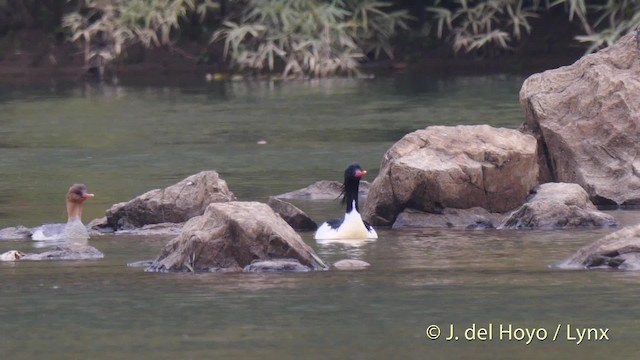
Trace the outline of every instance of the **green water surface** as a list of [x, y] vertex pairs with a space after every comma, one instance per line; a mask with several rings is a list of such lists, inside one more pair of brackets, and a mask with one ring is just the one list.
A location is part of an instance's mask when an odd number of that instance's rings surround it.
[[[372, 264], [368, 270], [283, 274], [156, 274], [125, 266], [129, 262], [154, 258], [168, 237], [99, 236], [89, 241], [107, 256], [97, 261], [0, 263], [0, 359], [557, 359], [638, 359], [640, 330], [640, 275], [630, 271], [567, 271], [550, 267], [582, 246], [614, 230], [524, 231], [391, 230], [380, 228], [378, 240], [359, 247], [315, 244], [310, 233], [301, 234], [327, 263], [346, 258], [362, 259]], [[240, 82], [218, 83], [167, 81], [102, 85], [62, 82], [0, 85], [0, 227], [65, 221], [63, 195], [71, 183], [84, 181], [96, 197], [86, 202], [84, 222], [102, 215], [111, 204], [129, 199], [151, 189], [167, 186], [201, 170], [217, 169], [240, 200], [265, 200], [268, 196], [300, 188], [320, 179], [339, 180], [346, 164], [358, 160], [374, 179], [385, 150], [408, 132], [431, 125], [487, 124], [515, 128], [523, 122], [517, 95], [524, 78], [506, 75], [441, 77], [403, 76], [376, 79], [291, 82]], [[295, 202], [318, 221], [341, 214], [338, 202]], [[546, 339], [519, 340], [498, 334], [498, 326], [548, 332]], [[608, 329], [608, 339], [574, 340], [567, 327]], [[28, 241], [2, 241], [0, 250], [39, 251]], [[465, 329], [494, 328], [493, 339], [465, 339]], [[610, 212], [625, 224], [640, 222], [637, 212]], [[443, 333], [437, 340], [427, 339], [426, 328], [437, 324]], [[452, 323], [459, 340], [444, 340]], [[559, 325], [561, 330], [556, 340], [551, 339]]]

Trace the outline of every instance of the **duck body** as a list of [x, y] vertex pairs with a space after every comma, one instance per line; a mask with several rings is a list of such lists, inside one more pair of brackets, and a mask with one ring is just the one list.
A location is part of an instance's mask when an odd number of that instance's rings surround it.
[[377, 239], [378, 237], [375, 229], [362, 219], [362, 218], [358, 211], [354, 208], [351, 212], [345, 213], [344, 218], [336, 218], [328, 220], [321, 225], [316, 232], [314, 238], [318, 240], [358, 239]]
[[33, 229], [32, 240], [37, 241], [86, 241], [89, 237], [88, 231], [81, 220], [83, 202], [87, 199], [95, 195], [87, 192], [86, 186], [82, 184], [74, 184], [68, 190], [66, 198], [66, 205], [68, 218], [67, 223], [53, 224], [47, 224], [39, 226]]
[[33, 241], [49, 241], [72, 240], [86, 240], [89, 238], [89, 234], [85, 226], [80, 219], [73, 219], [66, 223], [44, 224], [33, 229], [33, 233], [31, 237]]
[[345, 179], [343, 185], [343, 201], [346, 205], [346, 209], [344, 217], [331, 219], [325, 222], [319, 227], [314, 236], [315, 240], [339, 240], [343, 239], [347, 240], [366, 239], [377, 239], [378, 235], [373, 227], [363, 220], [358, 210], [358, 200], [359, 184], [361, 177], [367, 172], [361, 168], [359, 164], [354, 163], [348, 166], [345, 172]]
[[64, 231], [66, 224], [62, 223], [57, 223], [53, 224], [44, 224], [37, 227], [33, 228], [33, 233], [30, 238], [35, 241], [50, 241], [57, 240], [62, 236], [60, 236]]

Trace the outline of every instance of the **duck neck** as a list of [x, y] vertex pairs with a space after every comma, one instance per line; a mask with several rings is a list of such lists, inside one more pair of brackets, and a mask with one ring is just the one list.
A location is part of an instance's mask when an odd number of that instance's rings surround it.
[[68, 218], [68, 222], [76, 221], [77, 220], [81, 221], [82, 211], [82, 204], [80, 203], [75, 202], [71, 201], [67, 201], [66, 204]]
[[344, 185], [344, 201], [346, 204], [346, 213], [350, 212], [354, 209], [359, 212], [358, 204], [359, 184], [360, 179], [346, 179]]

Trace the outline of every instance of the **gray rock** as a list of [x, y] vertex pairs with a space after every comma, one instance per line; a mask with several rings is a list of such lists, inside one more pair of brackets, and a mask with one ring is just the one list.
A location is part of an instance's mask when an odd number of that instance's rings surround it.
[[363, 218], [373, 225], [392, 225], [399, 213], [408, 208], [436, 214], [447, 208], [462, 209], [480, 207], [498, 213], [512, 210], [524, 202], [531, 189], [538, 185], [538, 158], [535, 138], [515, 130], [479, 125], [475, 126], [434, 126], [408, 134], [395, 144], [385, 153], [379, 174], [372, 184], [363, 213]]
[[83, 244], [67, 244], [54, 247], [50, 250], [40, 253], [24, 253], [13, 250], [0, 254], [0, 260], [5, 261], [21, 261], [28, 260], [32, 261], [53, 260], [85, 260], [100, 259], [104, 257], [104, 254], [95, 248], [91, 246]]
[[634, 32], [630, 32], [611, 46], [596, 53], [585, 56], [571, 65], [533, 75], [525, 81], [520, 92], [520, 104], [527, 117], [522, 129], [536, 136], [539, 146], [541, 181], [576, 183], [582, 186], [596, 205], [623, 205], [636, 206], [640, 204], [640, 135], [638, 123], [640, 116], [640, 82], [636, 80], [640, 75], [640, 54]]
[[120, 230], [115, 232], [116, 235], [124, 235], [147, 236], [175, 236], [180, 234], [185, 223], [159, 223], [157, 224], [151, 224], [142, 226], [141, 228], [127, 229]]
[[0, 240], [12, 240], [29, 239], [32, 234], [32, 230], [22, 225], [19, 225], [15, 227], [11, 227], [0, 229]]
[[618, 222], [611, 216], [599, 211], [591, 202], [587, 193], [580, 185], [564, 183], [547, 183], [539, 186], [535, 189], [527, 202], [510, 214], [500, 226], [501, 229], [550, 229], [584, 227], [604, 227], [619, 226]]
[[181, 234], [166, 245], [152, 265], [145, 270], [149, 271], [198, 272], [223, 271], [241, 271], [256, 260], [295, 259], [305, 266], [315, 269], [322, 269], [324, 265], [314, 252], [288, 224], [266, 204], [254, 202], [230, 202], [209, 204], [204, 214], [193, 218], [186, 223]]
[[229, 190], [225, 181], [220, 178], [216, 171], [204, 171], [197, 174], [190, 176], [176, 184], [163, 189], [152, 190], [127, 202], [113, 205], [106, 213], [108, 226], [116, 230], [129, 230], [142, 227], [149, 224], [168, 223], [182, 223], [195, 216], [201, 215], [210, 203], [225, 202], [236, 200], [234, 194]]
[[140, 260], [142, 261], [138, 261], [132, 262], [127, 264], [128, 267], [139, 267], [146, 268], [152, 265], [153, 264], [153, 260]]
[[110, 226], [107, 220], [106, 216], [103, 217], [94, 219], [87, 224], [87, 229], [90, 235], [113, 234], [117, 230]]
[[273, 260], [255, 261], [248, 265], [244, 267], [243, 271], [246, 272], [307, 272], [312, 270], [308, 267], [303, 265], [297, 260], [295, 259], [277, 259]]
[[629, 270], [640, 270], [640, 225], [634, 225], [636, 226], [626, 227], [608, 235], [601, 239], [580, 249], [571, 257], [559, 264], [560, 267], [569, 268], [617, 268]]
[[0, 261], [15, 261], [26, 255], [26, 254], [16, 250], [11, 250], [4, 253], [0, 254]]
[[94, 219], [87, 225], [90, 236], [96, 235], [97, 236], [106, 234], [123, 235], [146, 236], [175, 236], [180, 234], [185, 223], [162, 223], [145, 225], [139, 228], [131, 228], [116, 230], [109, 225], [105, 217], [102, 218]]
[[406, 228], [447, 228], [470, 229], [487, 229], [496, 228], [503, 220], [506, 215], [498, 213], [491, 213], [482, 208], [475, 207], [468, 209], [453, 209], [449, 208], [445, 209], [439, 214], [427, 213], [412, 209], [406, 209], [399, 214], [392, 227], [395, 229]]
[[624, 253], [618, 256], [617, 261], [609, 261], [609, 264], [613, 264], [615, 262], [620, 264], [616, 268], [623, 270], [630, 270], [635, 271], [640, 270], [640, 252], [631, 252], [629, 253]]
[[304, 212], [292, 204], [276, 198], [274, 197], [270, 197], [267, 204], [277, 213], [294, 229], [298, 231], [313, 231], [317, 229], [318, 225]]
[[[284, 199], [320, 200], [334, 200], [340, 197], [342, 190], [342, 182], [322, 180], [301, 189], [274, 196], [277, 198]], [[372, 184], [366, 181], [360, 181], [359, 194], [362, 197], [366, 197]]]
[[359, 270], [364, 269], [370, 266], [371, 265], [367, 262], [361, 260], [353, 259], [344, 259], [336, 262], [332, 265], [337, 269], [342, 270]]

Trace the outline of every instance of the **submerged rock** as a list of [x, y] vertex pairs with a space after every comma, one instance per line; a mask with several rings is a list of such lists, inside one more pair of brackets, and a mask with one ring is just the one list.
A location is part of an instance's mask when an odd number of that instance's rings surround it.
[[344, 259], [336, 262], [332, 265], [337, 269], [342, 270], [359, 270], [364, 269], [370, 266], [371, 265], [367, 262], [361, 260], [353, 259]]
[[445, 209], [439, 214], [428, 213], [412, 209], [406, 209], [399, 214], [392, 227], [395, 229], [404, 228], [447, 228], [470, 229], [488, 229], [495, 228], [501, 223], [505, 216], [504, 214], [496, 213], [491, 213], [483, 208], [476, 207], [468, 209]]
[[83, 260], [100, 259], [104, 257], [104, 254], [94, 247], [84, 244], [67, 244], [54, 247], [50, 250], [40, 253], [24, 253], [13, 250], [0, 254], [0, 261], [6, 261], [29, 260], [33, 261], [50, 260]]
[[569, 268], [616, 268], [628, 270], [640, 270], [640, 225], [627, 227], [610, 234], [599, 240], [578, 250], [573, 256], [559, 264], [560, 267]]
[[564, 183], [545, 183], [534, 189], [528, 201], [508, 216], [500, 227], [504, 229], [552, 229], [582, 227], [603, 227], [618, 226], [618, 222], [611, 216], [599, 211], [591, 202], [587, 193], [580, 185]]
[[362, 216], [373, 225], [391, 225], [402, 211], [408, 208], [431, 213], [439, 213], [446, 208], [464, 209], [479, 207], [498, 213], [512, 210], [524, 202], [531, 189], [538, 185], [538, 172], [536, 138], [515, 130], [479, 125], [475, 126], [434, 126], [408, 134], [390, 148], [384, 155], [379, 176], [373, 181]]
[[318, 225], [304, 212], [292, 204], [276, 198], [274, 197], [270, 197], [267, 204], [277, 213], [294, 229], [300, 231], [313, 231], [317, 229]]
[[296, 259], [277, 259], [273, 260], [255, 261], [248, 265], [244, 267], [243, 271], [246, 272], [306, 272], [311, 271], [311, 268], [303, 265]]
[[213, 203], [208, 206], [203, 215], [194, 217], [186, 223], [181, 234], [167, 244], [147, 271], [172, 271], [176, 272], [187, 271], [199, 272], [220, 271], [241, 271], [256, 260], [263, 261], [282, 259], [295, 259], [303, 265], [315, 270], [326, 267], [314, 252], [288, 224], [266, 204], [254, 202], [229, 202], [227, 203]]
[[139, 267], [146, 268], [152, 265], [153, 264], [153, 260], [140, 260], [142, 261], [138, 261], [127, 263], [128, 268], [129, 267]]
[[180, 234], [185, 223], [159, 223], [157, 224], [153, 224], [145, 225], [140, 228], [130, 229], [125, 229], [117, 231], [116, 234], [121, 235], [149, 236], [175, 236]]
[[527, 117], [522, 129], [536, 136], [538, 141], [542, 182], [553, 181], [557, 182], [576, 183], [582, 186], [596, 205], [640, 205], [640, 141], [640, 127], [637, 122], [640, 117], [640, 70], [640, 53], [637, 38], [637, 31], [632, 31], [607, 48], [583, 57], [571, 65], [533, 75], [525, 81], [520, 92], [520, 104]]
[[218, 173], [214, 171], [203, 171], [164, 189], [152, 190], [129, 201], [113, 205], [106, 213], [107, 225], [117, 231], [138, 228], [151, 224], [168, 223], [182, 223], [195, 216], [202, 215], [209, 204], [220, 202], [227, 202], [235, 200], [233, 193], [229, 190], [225, 181], [219, 177]]
[[[297, 190], [274, 196], [275, 198], [286, 199], [318, 200], [334, 200], [340, 197], [342, 192], [342, 182], [334, 181], [321, 180], [304, 188]], [[367, 197], [371, 184], [366, 181], [360, 181], [359, 194], [362, 197]]]

